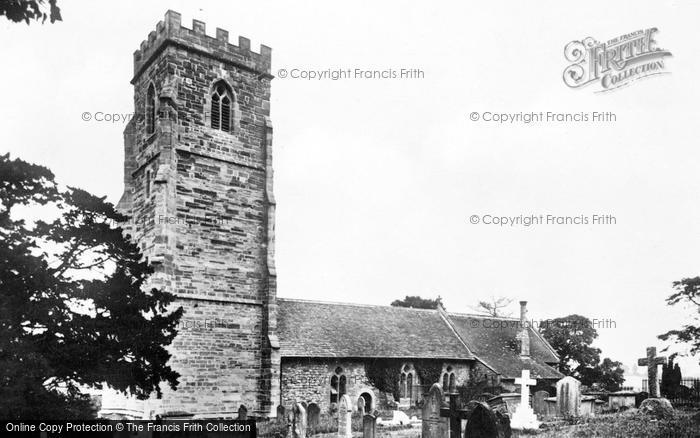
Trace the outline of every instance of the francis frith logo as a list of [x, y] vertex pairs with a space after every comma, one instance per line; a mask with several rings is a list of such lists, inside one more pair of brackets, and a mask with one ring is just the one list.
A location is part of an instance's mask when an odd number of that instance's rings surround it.
[[658, 28], [649, 28], [622, 35], [604, 42], [600, 42], [591, 37], [580, 40], [572, 41], [565, 46], [565, 56], [567, 61], [571, 63], [564, 71], [563, 78], [566, 85], [572, 88], [578, 88], [593, 84], [599, 85], [600, 89], [596, 92], [604, 92], [626, 86], [635, 81], [647, 77], [668, 73], [665, 58], [672, 56], [671, 52], [659, 47], [655, 39]]

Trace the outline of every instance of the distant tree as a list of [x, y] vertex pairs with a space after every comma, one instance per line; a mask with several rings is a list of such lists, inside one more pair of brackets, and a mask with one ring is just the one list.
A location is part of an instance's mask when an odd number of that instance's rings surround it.
[[602, 362], [593, 367], [586, 367], [578, 369], [577, 373], [580, 378], [582, 385], [590, 387], [596, 387], [608, 391], [618, 391], [624, 382], [624, 371], [623, 364], [618, 361], [614, 361], [609, 358], [604, 358]]
[[[115, 224], [127, 219], [104, 200], [79, 189], [59, 190], [49, 169], [0, 155], [0, 417], [14, 420], [87, 418], [92, 412], [89, 398], [80, 391], [85, 386], [102, 388], [103, 382], [117, 390], [144, 398], [155, 392], [160, 395], [160, 383], [176, 388], [179, 375], [166, 364], [170, 356], [165, 347], [173, 341], [182, 309], [168, 310], [175, 296], [155, 289], [146, 290], [147, 281], [153, 270], [143, 259], [138, 247]], [[33, 212], [43, 205], [57, 210], [57, 218], [49, 222], [38, 221], [30, 226], [14, 206]]]
[[4, 16], [9, 20], [13, 22], [24, 22], [29, 25], [33, 21], [44, 23], [48, 18], [51, 23], [62, 20], [59, 7], [57, 5], [57, 0], [48, 0], [48, 11], [46, 11], [46, 0], [0, 0], [0, 16]]
[[435, 299], [425, 299], [418, 296], [407, 296], [401, 300], [397, 300], [393, 301], [390, 305], [396, 307], [403, 307], [425, 309], [437, 309], [438, 305], [442, 303], [441, 297], [439, 296]]
[[[700, 314], [700, 277], [686, 278], [673, 282], [672, 286], [675, 291], [666, 299], [667, 305], [686, 304], [690, 304], [697, 307], [695, 309], [696, 319], [699, 312]], [[690, 354], [693, 355], [700, 353], [700, 326], [693, 324], [685, 324], [678, 330], [672, 330], [660, 335], [659, 338], [665, 341], [673, 341], [689, 345], [691, 348]]]
[[540, 326], [540, 332], [558, 354], [560, 358], [559, 368], [561, 372], [579, 379], [584, 385], [589, 386], [597, 385], [607, 390], [617, 390], [624, 381], [624, 370], [620, 362], [605, 358], [601, 363], [600, 356], [601, 350], [592, 346], [593, 341], [599, 336], [590, 319], [576, 314], [554, 319]]
[[497, 297], [493, 296], [487, 301], [479, 301], [477, 306], [471, 308], [480, 314], [484, 314], [493, 317], [500, 317], [509, 316], [512, 314], [509, 312], [504, 312], [503, 309], [507, 308], [511, 304], [513, 300], [505, 297]]

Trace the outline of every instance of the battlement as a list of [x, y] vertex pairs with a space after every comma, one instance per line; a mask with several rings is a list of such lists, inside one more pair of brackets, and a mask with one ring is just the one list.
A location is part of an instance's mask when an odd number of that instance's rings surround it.
[[206, 24], [201, 21], [194, 19], [192, 23], [192, 30], [181, 25], [181, 14], [171, 10], [167, 10], [164, 21], [158, 22], [155, 31], [150, 32], [147, 39], [142, 42], [139, 49], [134, 52], [134, 76], [132, 83], [136, 81], [155, 56], [170, 44], [212, 57], [223, 62], [234, 64], [240, 67], [271, 78], [271, 48], [261, 44], [259, 54], [250, 49], [250, 39], [239, 36], [238, 45], [230, 44], [228, 31], [217, 28], [215, 37], [206, 35]]

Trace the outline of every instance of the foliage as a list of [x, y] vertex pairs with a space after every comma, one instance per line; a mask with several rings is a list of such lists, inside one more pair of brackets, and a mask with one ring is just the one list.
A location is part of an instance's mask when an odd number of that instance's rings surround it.
[[435, 299], [425, 299], [418, 296], [407, 296], [401, 300], [395, 300], [389, 305], [396, 307], [403, 307], [425, 309], [437, 309], [438, 305], [442, 304], [442, 300], [440, 296]]
[[669, 357], [669, 361], [662, 366], [662, 374], [660, 386], [661, 394], [668, 398], [674, 398], [678, 396], [681, 390], [682, 376], [681, 370], [679, 364], [674, 362], [676, 355], [674, 354]]
[[364, 364], [367, 378], [372, 385], [380, 391], [391, 393], [397, 401], [400, 395], [398, 377], [401, 371], [401, 361], [394, 359], [385, 359], [377, 358], [368, 360]]
[[57, 5], [57, 0], [48, 0], [49, 11], [45, 11], [45, 0], [0, 0], [0, 16], [4, 16], [9, 20], [13, 22], [24, 22], [29, 25], [33, 21], [44, 23], [48, 17], [52, 24], [63, 19], [61, 17], [60, 9]]
[[609, 358], [604, 358], [601, 363], [597, 364], [596, 366], [577, 369], [582, 384], [594, 388], [613, 392], [619, 390], [624, 382], [624, 371], [623, 364], [618, 361], [614, 361]]
[[599, 415], [591, 418], [581, 418], [571, 424], [564, 422], [544, 425], [537, 438], [560, 438], [615, 437], [655, 438], [660, 437], [686, 437], [696, 436], [698, 423], [700, 418], [686, 413], [679, 413], [672, 419], [650, 421], [649, 417], [637, 412], [624, 412], [626, 413]]
[[624, 381], [624, 370], [620, 362], [607, 358], [600, 360], [601, 350], [591, 346], [592, 342], [598, 337], [597, 331], [590, 320], [583, 316], [575, 314], [551, 320], [541, 326], [541, 333], [559, 355], [560, 359], [559, 367], [561, 372], [579, 379], [584, 386], [598, 386], [605, 390], [614, 391], [618, 390]]
[[476, 307], [472, 308], [478, 313], [493, 317], [499, 317], [510, 316], [510, 312], [506, 313], [503, 310], [511, 304], [513, 300], [509, 298], [503, 297], [498, 297], [492, 296], [489, 301], [479, 301]]
[[[156, 289], [144, 290], [152, 270], [138, 249], [114, 224], [127, 220], [103, 199], [73, 187], [60, 192], [49, 169], [16, 159], [11, 160], [8, 155], [0, 156], [0, 417], [14, 419], [87, 418], [93, 413], [89, 400], [79, 389], [84, 386], [102, 388], [103, 382], [115, 389], [145, 398], [152, 393], [159, 394], [162, 381], [176, 388], [178, 374], [165, 364], [170, 356], [165, 347], [172, 342], [182, 310], [167, 310], [174, 297]], [[56, 220], [28, 225], [24, 219], [15, 217], [20, 206], [35, 212], [41, 206], [54, 208], [58, 213]]]
[[[668, 305], [684, 304], [690, 304], [696, 306], [696, 311], [700, 312], [700, 277], [686, 278], [679, 281], [675, 281], [672, 285], [675, 292], [670, 295], [666, 300]], [[691, 349], [690, 353], [693, 355], [700, 353], [700, 326], [692, 324], [685, 324], [681, 329], [669, 331], [659, 336], [660, 339], [665, 341], [670, 340], [690, 345]]]
[[413, 361], [414, 368], [415, 368], [421, 383], [427, 386], [431, 386], [435, 383], [439, 383], [442, 373], [443, 367], [443, 363], [439, 361], [427, 359], [418, 359]]

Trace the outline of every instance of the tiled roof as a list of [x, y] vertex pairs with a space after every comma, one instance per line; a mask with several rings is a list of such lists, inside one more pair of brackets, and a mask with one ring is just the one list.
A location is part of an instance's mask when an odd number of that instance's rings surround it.
[[537, 332], [530, 328], [530, 358], [521, 358], [516, 340], [519, 324], [517, 319], [507, 318], [492, 318], [474, 315], [446, 313], [442, 317], [439, 311], [398, 307], [324, 302], [278, 298], [278, 333], [281, 357], [406, 358], [426, 358], [464, 360], [479, 360], [506, 378], [520, 377], [522, 369], [530, 369], [532, 377], [553, 379], [564, 377], [551, 366], [559, 362], [557, 355]]
[[393, 358], [431, 358], [473, 360], [473, 356], [437, 311], [397, 307], [321, 302], [278, 298], [278, 328], [281, 357], [370, 357]]
[[506, 378], [520, 377], [522, 369], [529, 369], [533, 378], [563, 378], [562, 374], [548, 364], [558, 364], [559, 358], [546, 341], [542, 338], [540, 334], [531, 328], [529, 329], [530, 345], [530, 358], [521, 358], [516, 338], [520, 325], [518, 319], [510, 318], [496, 318], [481, 316], [450, 313], [449, 318], [458, 334], [474, 354], [487, 365], [494, 369]]

